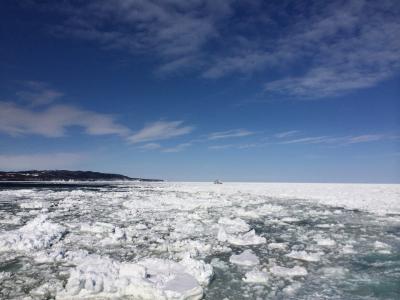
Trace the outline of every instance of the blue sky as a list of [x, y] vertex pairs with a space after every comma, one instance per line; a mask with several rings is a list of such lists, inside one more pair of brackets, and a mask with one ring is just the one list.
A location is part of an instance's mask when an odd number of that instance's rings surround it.
[[40, 169], [85, 169], [172, 180], [208, 180], [326, 182], [400, 182], [400, 5], [398, 1], [231, 1], [174, 0], [160, 1], [123, 0], [111, 1], [2, 1], [0, 5], [0, 170]]

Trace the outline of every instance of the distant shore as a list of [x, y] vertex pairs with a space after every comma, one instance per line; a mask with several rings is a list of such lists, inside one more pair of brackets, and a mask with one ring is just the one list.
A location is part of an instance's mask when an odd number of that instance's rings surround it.
[[90, 182], [95, 181], [130, 181], [153, 182], [160, 182], [164, 180], [158, 179], [138, 178], [134, 178], [119, 174], [105, 173], [89, 171], [81, 171], [59, 170], [29, 170], [27, 171], [5, 172], [0, 172], [0, 181], [2, 182], [6, 181], [17, 182], [44, 182], [42, 181], [50, 182], [48, 181], [63, 182], [88, 181]]

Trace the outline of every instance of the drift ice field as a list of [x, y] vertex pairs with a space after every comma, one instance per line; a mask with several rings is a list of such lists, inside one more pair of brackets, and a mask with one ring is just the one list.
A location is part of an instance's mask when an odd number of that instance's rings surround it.
[[0, 299], [400, 299], [400, 185], [248, 183], [226, 183], [219, 185], [208, 183], [121, 183], [97, 183], [0, 185]]

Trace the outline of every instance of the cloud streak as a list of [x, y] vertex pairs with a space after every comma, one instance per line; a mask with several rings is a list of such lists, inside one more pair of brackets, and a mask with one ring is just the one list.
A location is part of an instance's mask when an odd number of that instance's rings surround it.
[[262, 147], [267, 147], [275, 145], [285, 146], [306, 145], [318, 145], [341, 146], [349, 146], [359, 144], [377, 142], [392, 141], [399, 140], [400, 136], [393, 134], [366, 134], [358, 135], [336, 136], [327, 135], [321, 136], [309, 136], [293, 138], [294, 135], [298, 135], [300, 131], [295, 130], [277, 133], [268, 138], [268, 142], [265, 142], [265, 138], [260, 141], [255, 141], [251, 143], [245, 144], [240, 143], [236, 144], [223, 144], [209, 145], [208, 149], [212, 150], [241, 149], [257, 148]]
[[137, 143], [155, 141], [164, 140], [180, 136], [185, 135], [193, 131], [194, 128], [191, 126], [184, 126], [182, 121], [158, 121], [151, 123], [147, 124], [146, 126], [136, 133], [128, 137], [128, 141], [132, 143]]
[[398, 137], [394, 135], [384, 134], [363, 134], [365, 135], [345, 136], [338, 137], [332, 136], [318, 136], [306, 137], [295, 139], [288, 140], [279, 142], [279, 144], [328, 144], [335, 145], [333, 144], [342, 145], [348, 145], [355, 144], [372, 142], [398, 139]]
[[248, 136], [256, 134], [254, 132], [243, 129], [235, 129], [233, 130], [223, 131], [219, 132], [215, 132], [208, 135], [208, 139], [211, 140], [215, 140], [231, 138], [236, 138]]
[[175, 153], [183, 151], [192, 146], [192, 143], [183, 143], [176, 145], [176, 146], [163, 149], [162, 152], [169, 153]]
[[277, 133], [274, 135], [276, 138], [284, 138], [292, 136], [297, 134], [300, 132], [297, 130], [290, 130], [292, 131], [288, 131]]

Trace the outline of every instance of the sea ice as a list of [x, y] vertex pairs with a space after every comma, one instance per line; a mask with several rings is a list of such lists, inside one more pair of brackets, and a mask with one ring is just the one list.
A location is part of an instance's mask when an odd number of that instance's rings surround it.
[[308, 273], [306, 269], [302, 267], [298, 266], [294, 266], [293, 268], [289, 268], [278, 266], [274, 266], [270, 268], [270, 272], [274, 275], [280, 277], [291, 277], [306, 276]]
[[318, 245], [321, 246], [327, 247], [331, 247], [336, 245], [336, 242], [333, 240], [329, 238], [317, 238], [316, 240]]
[[226, 241], [234, 245], [244, 245], [242, 246], [250, 245], [254, 245], [266, 243], [266, 239], [257, 235], [256, 234], [254, 229], [253, 229], [246, 233], [242, 234], [238, 233], [239, 234], [230, 234], [226, 232], [224, 227], [220, 227], [217, 237], [219, 241], [224, 242]]
[[175, 242], [174, 243], [167, 246], [168, 251], [173, 252], [189, 253], [191, 258], [192, 257], [196, 257], [200, 255], [205, 255], [210, 253], [212, 249], [212, 247], [210, 244], [206, 244], [203, 242], [195, 240], [179, 240]]
[[[393, 271], [394, 256], [372, 255], [380, 261], [368, 265], [367, 271], [357, 275], [357, 265], [371, 254], [395, 253], [398, 247], [396, 232], [400, 219], [396, 212], [400, 212], [398, 198], [400, 191], [399, 185], [282, 184], [228, 183], [216, 186], [205, 183], [134, 183], [113, 184], [102, 187], [84, 187], [16, 190], [0, 190], [0, 203], [5, 209], [0, 212], [0, 259], [4, 270], [14, 270], [10, 273], [0, 272], [0, 298], [11, 299], [138, 299], [198, 299], [204, 296], [207, 300], [239, 297], [248, 299], [293, 298], [296, 291], [304, 286], [297, 299], [324, 298], [350, 299], [353, 295], [343, 288], [342, 282], [347, 278], [363, 278], [363, 283], [352, 281], [351, 288], [359, 289], [366, 282], [385, 282], [387, 274], [399, 278]], [[268, 259], [268, 272], [259, 265]], [[215, 283], [208, 285], [214, 275], [212, 266], [216, 268]], [[343, 207], [360, 209], [372, 212], [350, 211]], [[397, 296], [397, 290], [388, 286], [390, 293]], [[387, 212], [393, 215], [383, 217], [376, 214]], [[365, 289], [366, 297], [375, 297], [370, 293]], [[200, 259], [211, 260], [210, 266]], [[239, 262], [246, 268], [234, 266]], [[298, 225], [298, 219], [307, 221]], [[246, 250], [248, 244], [254, 252]], [[44, 214], [46, 207], [52, 208]]]
[[263, 271], [255, 270], [251, 270], [253, 271], [246, 272], [245, 276], [243, 279], [244, 282], [251, 283], [267, 284], [269, 279], [268, 273]]
[[287, 244], [285, 243], [269, 243], [268, 246], [269, 249], [280, 250], [286, 250], [287, 248]]
[[295, 223], [301, 221], [297, 218], [291, 217], [285, 217], [281, 219], [282, 222], [289, 223]]
[[66, 228], [58, 224], [55, 224], [47, 221], [47, 216], [41, 215], [30, 221], [24, 226], [16, 230], [0, 234], [0, 251], [6, 251], [15, 250], [26, 251], [34, 249], [36, 250], [50, 247], [51, 245], [60, 240], [63, 235], [66, 231]]
[[239, 265], [248, 266], [254, 266], [259, 264], [259, 258], [250, 250], [245, 250], [240, 254], [236, 255], [234, 254], [230, 257], [229, 261], [232, 263]]
[[379, 241], [375, 241], [374, 245], [375, 249], [390, 249], [391, 247], [391, 246], [385, 243]]
[[343, 246], [342, 251], [345, 254], [353, 254], [357, 252], [354, 249], [353, 245], [349, 244], [347, 244]]
[[328, 277], [333, 277], [337, 279], [338, 278], [342, 278], [347, 274], [349, 270], [345, 268], [341, 267], [326, 267], [321, 270], [324, 275]]
[[236, 215], [237, 215], [244, 218], [252, 219], [256, 219], [260, 217], [259, 213], [257, 211], [251, 210], [241, 209], [237, 209], [236, 211]]
[[390, 245], [379, 241], [375, 241], [374, 246], [377, 251], [382, 254], [391, 254], [391, 247]]
[[141, 223], [138, 224], [134, 227], [138, 230], [145, 230], [149, 228], [145, 225], [146, 224]]
[[199, 261], [188, 258], [178, 262], [152, 258], [145, 259], [136, 263], [121, 263], [108, 258], [95, 255], [87, 255], [75, 269], [71, 271], [70, 276], [64, 290], [57, 295], [57, 299], [66, 299], [77, 298], [94, 299], [132, 297], [140, 299], [200, 299], [203, 294], [203, 289], [201, 285], [207, 285], [213, 273], [211, 266]]
[[320, 259], [321, 253], [309, 253], [305, 251], [291, 251], [290, 253], [285, 256], [298, 260], [306, 261], [311, 262], [316, 262], [320, 261]]
[[222, 270], [227, 271], [229, 269], [229, 265], [223, 261], [217, 258], [213, 258], [210, 263], [213, 267], [218, 268]]
[[33, 209], [46, 208], [50, 206], [48, 202], [47, 203], [45, 202], [35, 200], [33, 201], [27, 202], [23, 202], [19, 204], [21, 208], [28, 209]]
[[287, 286], [283, 289], [283, 293], [284, 293], [289, 296], [293, 296], [301, 287], [303, 285], [299, 282], [295, 282]]
[[234, 219], [230, 219], [225, 217], [221, 217], [218, 221], [218, 225], [219, 224], [223, 227], [226, 232], [230, 234], [235, 233], [239, 233], [246, 232], [250, 230], [250, 226], [243, 220], [239, 218]]

